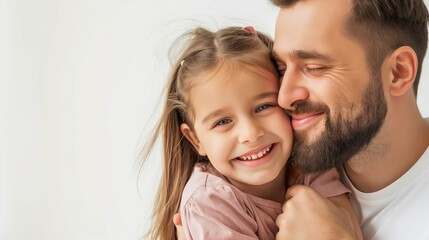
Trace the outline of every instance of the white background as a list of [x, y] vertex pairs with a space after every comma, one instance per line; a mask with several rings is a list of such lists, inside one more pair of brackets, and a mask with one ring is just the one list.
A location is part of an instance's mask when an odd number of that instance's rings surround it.
[[[229, 25], [251, 25], [273, 36], [277, 10], [266, 1], [230, 0], [67, 0], [0, 0], [0, 240], [104, 239], [137, 239], [148, 226], [157, 181], [160, 175], [160, 158], [155, 156], [139, 176], [135, 163], [137, 156], [157, 117], [162, 88], [169, 69], [167, 54], [172, 41], [185, 30], [197, 26], [204, 26], [215, 29]], [[423, 115], [429, 117], [429, 64], [425, 63], [421, 82], [418, 102]]]

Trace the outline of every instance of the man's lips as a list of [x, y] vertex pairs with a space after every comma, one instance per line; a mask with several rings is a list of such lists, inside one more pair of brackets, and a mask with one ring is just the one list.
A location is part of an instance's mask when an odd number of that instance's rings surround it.
[[320, 113], [314, 113], [296, 114], [292, 114], [291, 117], [291, 121], [293, 129], [296, 130], [306, 128], [311, 126], [314, 125], [319, 122], [324, 113], [322, 112], [318, 112]]

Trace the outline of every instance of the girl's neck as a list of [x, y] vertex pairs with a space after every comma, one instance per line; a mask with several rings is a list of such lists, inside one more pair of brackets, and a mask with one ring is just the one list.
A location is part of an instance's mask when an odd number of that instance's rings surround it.
[[238, 183], [229, 179], [228, 180], [230, 183], [242, 191], [248, 194], [258, 197], [278, 202], [282, 204], [285, 202], [286, 186], [286, 172], [284, 168], [280, 173], [273, 181], [260, 185], [254, 186], [256, 185], [249, 185], [241, 183]]

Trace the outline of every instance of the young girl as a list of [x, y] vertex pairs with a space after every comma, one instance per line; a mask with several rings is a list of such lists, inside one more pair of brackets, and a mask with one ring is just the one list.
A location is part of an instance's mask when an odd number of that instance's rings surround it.
[[340, 182], [337, 172], [333, 169], [326, 172], [308, 175], [304, 175], [285, 165], [291, 153], [293, 136], [289, 118], [277, 104], [279, 80], [275, 65], [270, 55], [273, 42], [270, 38], [250, 27], [243, 28], [231, 27], [215, 32], [199, 28], [189, 33], [190, 39], [174, 67], [168, 83], [165, 108], [154, 136], [146, 154], [146, 158], [158, 136], [162, 135], [164, 152], [164, 171], [154, 213], [154, 224], [150, 234], [151, 239], [174, 239], [175, 235], [174, 227], [171, 223], [174, 214], [180, 209], [184, 232], [187, 239], [274, 239], [278, 229], [275, 223], [276, 217], [281, 213], [288, 183], [309, 185], [325, 197], [332, 198], [333, 202], [345, 202], [344, 209], [351, 209], [346, 195], [348, 191]]

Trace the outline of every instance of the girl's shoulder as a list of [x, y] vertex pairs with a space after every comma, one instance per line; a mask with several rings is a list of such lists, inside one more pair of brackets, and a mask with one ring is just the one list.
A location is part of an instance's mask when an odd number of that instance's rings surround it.
[[260, 226], [255, 218], [255, 213], [250, 201], [245, 194], [239, 191], [225, 179], [222, 175], [218, 175], [214, 168], [203, 169], [196, 167], [186, 186], [182, 196], [180, 211], [183, 227], [186, 236], [191, 236], [195, 239], [269, 239], [265, 237], [258, 238], [257, 234]]
[[197, 165], [195, 168], [182, 193], [181, 208], [186, 206], [188, 204], [204, 204], [208, 202], [215, 203], [222, 201], [232, 201], [239, 202], [244, 205], [247, 200], [246, 194], [240, 191], [228, 182], [226, 178], [222, 175], [214, 168], [210, 165]]
[[301, 173], [297, 175], [301, 176], [294, 179], [295, 182], [291, 184], [302, 184], [310, 187], [317, 191], [318, 193], [327, 198], [337, 196], [346, 193], [350, 193], [350, 190], [344, 185], [338, 172], [336, 168], [332, 168], [324, 171], [308, 174]]

